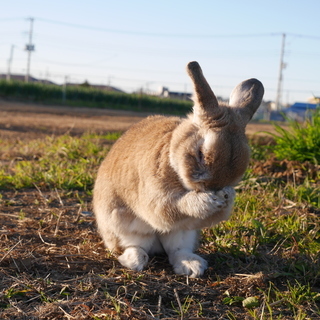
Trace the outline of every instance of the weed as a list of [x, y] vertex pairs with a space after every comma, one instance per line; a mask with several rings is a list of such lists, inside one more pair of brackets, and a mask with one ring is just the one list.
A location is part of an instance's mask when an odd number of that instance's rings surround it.
[[306, 122], [302, 124], [293, 120], [287, 119], [289, 124], [289, 131], [276, 124], [275, 127], [277, 134], [273, 135], [276, 143], [272, 148], [277, 157], [280, 159], [297, 160], [302, 162], [307, 161], [318, 163], [320, 162], [320, 108], [318, 108]]
[[15, 297], [24, 297], [29, 290], [18, 290], [13, 288], [9, 288], [6, 292], [4, 296], [6, 297], [4, 298], [11, 299]]
[[21, 209], [19, 213], [19, 217], [18, 215], [19, 220], [21, 220], [25, 219], [26, 215], [26, 213]]
[[310, 203], [308, 204], [314, 207], [320, 208], [320, 186], [316, 185], [315, 181], [311, 181], [307, 178], [301, 185], [287, 184], [287, 186], [285, 186], [284, 191], [285, 195], [291, 200], [298, 203]]
[[263, 160], [267, 158], [270, 153], [272, 149], [272, 145], [271, 147], [270, 142], [267, 144], [260, 144], [251, 140], [250, 143], [251, 155], [251, 159], [256, 160]]
[[117, 298], [112, 296], [111, 296], [109, 292], [105, 292], [106, 298], [110, 300], [114, 308], [116, 314], [119, 315], [120, 315], [122, 309], [121, 308], [121, 304]]
[[181, 303], [180, 299], [177, 293], [177, 291], [175, 291], [175, 295], [178, 303], [178, 307], [180, 308], [176, 308], [172, 300], [171, 303], [173, 310], [179, 315], [182, 320], [184, 316], [186, 314], [187, 314], [190, 307], [193, 302], [194, 302], [192, 298], [188, 296], [184, 299], [183, 303]]
[[224, 294], [228, 295], [221, 301], [225, 304], [228, 305], [232, 305], [236, 304], [237, 305], [241, 305], [245, 298], [237, 296], [229, 296], [231, 295], [227, 292]]
[[276, 287], [274, 283], [270, 282], [269, 287], [267, 291], [263, 292], [263, 298], [269, 314], [269, 318], [273, 320], [273, 314], [278, 313], [278, 311], [281, 306], [285, 306], [286, 308], [291, 310], [293, 315], [294, 315], [294, 319], [309, 319], [309, 318], [305, 310], [308, 306], [313, 305], [317, 314], [320, 315], [320, 310], [316, 303], [320, 301], [320, 294], [312, 290], [309, 284], [303, 286], [299, 281], [295, 280], [292, 285], [289, 281], [287, 284], [287, 290], [281, 290]]

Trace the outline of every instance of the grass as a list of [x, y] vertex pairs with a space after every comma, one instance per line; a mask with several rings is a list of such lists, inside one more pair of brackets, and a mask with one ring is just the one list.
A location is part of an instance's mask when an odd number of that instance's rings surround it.
[[273, 135], [275, 139], [276, 143], [273, 148], [274, 152], [279, 159], [297, 160], [301, 162], [306, 161], [310, 161], [314, 163], [320, 163], [320, 108], [317, 108], [310, 118], [303, 123], [288, 119], [287, 120], [289, 124], [289, 131], [276, 124], [275, 127], [277, 134]]
[[[166, 257], [155, 257], [144, 272], [138, 273], [122, 268], [113, 255], [105, 251], [91, 214], [91, 191], [97, 168], [113, 142], [119, 137], [121, 133], [112, 133], [104, 135], [86, 134], [80, 137], [65, 135], [25, 141], [2, 140], [0, 154], [0, 184], [1, 188], [0, 205], [0, 313], [1, 319], [214, 319], [256, 319], [295, 320], [320, 319], [320, 244], [319, 167], [315, 164], [310, 165], [287, 162], [281, 166], [270, 150], [256, 146], [251, 164], [243, 180], [238, 186], [234, 212], [230, 220], [203, 231], [202, 244], [199, 251], [209, 262], [209, 268], [202, 279], [191, 279], [173, 274]], [[298, 165], [300, 173], [289, 174]]]
[[[68, 135], [57, 137], [48, 137], [43, 140], [35, 140], [26, 145], [23, 141], [18, 141], [13, 148], [11, 141], [3, 142], [3, 152], [10, 152], [16, 156], [13, 159], [0, 169], [0, 188], [13, 188], [17, 189], [31, 187], [35, 185], [47, 188], [76, 189], [91, 190], [94, 180], [94, 172], [106, 153], [105, 146], [97, 144], [97, 135], [85, 135], [80, 138], [74, 138]], [[120, 135], [115, 133], [100, 137], [103, 139], [114, 140]]]

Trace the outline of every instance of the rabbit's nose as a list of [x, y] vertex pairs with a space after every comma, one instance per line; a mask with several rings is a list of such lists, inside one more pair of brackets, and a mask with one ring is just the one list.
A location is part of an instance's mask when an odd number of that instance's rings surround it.
[[220, 208], [222, 208], [224, 203], [220, 201], [217, 202], [217, 207]]

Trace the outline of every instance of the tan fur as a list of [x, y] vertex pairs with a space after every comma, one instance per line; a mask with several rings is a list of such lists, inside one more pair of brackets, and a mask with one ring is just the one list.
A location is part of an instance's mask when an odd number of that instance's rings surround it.
[[[124, 250], [130, 247], [143, 248], [143, 253], [153, 252], [152, 247], [161, 247], [163, 235], [184, 230], [196, 230], [213, 225], [229, 217], [231, 211], [234, 195], [231, 187], [226, 189], [219, 195], [218, 190], [237, 184], [245, 171], [249, 161], [249, 149], [245, 135], [245, 126], [259, 105], [263, 95], [263, 86], [258, 80], [252, 79], [242, 83], [234, 90], [232, 98], [232, 107], [225, 105], [219, 105], [203, 75], [199, 65], [195, 62], [190, 62], [187, 70], [195, 85], [194, 112], [188, 118], [182, 119], [175, 117], [152, 116], [131, 127], [114, 145], [99, 169], [94, 189], [93, 204], [99, 230], [107, 247], [111, 250]], [[138, 271], [147, 263], [140, 249], [132, 249], [122, 260], [128, 261], [134, 256], [138, 256], [136, 263], [139, 267], [129, 265]], [[179, 266], [174, 269], [178, 272], [190, 272]], [[194, 261], [190, 258], [192, 270], [196, 269]], [[195, 271], [195, 277], [204, 271]], [[203, 263], [196, 259], [196, 263]]]

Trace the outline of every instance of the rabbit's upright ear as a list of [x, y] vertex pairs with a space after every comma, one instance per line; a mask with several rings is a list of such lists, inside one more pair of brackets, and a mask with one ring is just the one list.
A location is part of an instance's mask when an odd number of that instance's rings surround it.
[[194, 117], [194, 122], [200, 125], [203, 121], [207, 122], [210, 118], [210, 121], [220, 118], [222, 112], [219, 107], [217, 99], [210, 87], [203, 74], [200, 66], [197, 61], [193, 61], [188, 63], [187, 67], [187, 71], [193, 83], [194, 89], [194, 94], [193, 98], [194, 102], [194, 107], [193, 111]]
[[262, 84], [259, 80], [255, 79], [249, 79], [242, 82], [235, 87], [230, 95], [229, 106], [237, 109], [245, 123], [248, 123], [260, 105], [264, 94], [264, 88]]

